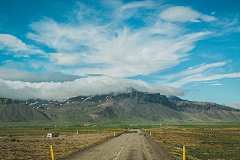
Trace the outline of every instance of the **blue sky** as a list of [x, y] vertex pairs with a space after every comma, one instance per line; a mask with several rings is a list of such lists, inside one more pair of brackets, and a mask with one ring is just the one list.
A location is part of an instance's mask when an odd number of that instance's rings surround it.
[[240, 2], [223, 0], [215, 1], [184, 0], [154, 1], [149, 0], [143, 1], [122, 1], [118, 0], [106, 1], [85, 1], [45, 0], [39, 1], [25, 0], [21, 1], [15, 0], [1, 0], [0, 12], [0, 97], [24, 99], [30, 98], [59, 99], [67, 98], [79, 95], [86, 95], [122, 91], [132, 87], [142, 91], [157, 92], [168, 95], [174, 95], [190, 100], [214, 102], [240, 108], [240, 64], [240, 40], [240, 25], [239, 21], [240, 9]]

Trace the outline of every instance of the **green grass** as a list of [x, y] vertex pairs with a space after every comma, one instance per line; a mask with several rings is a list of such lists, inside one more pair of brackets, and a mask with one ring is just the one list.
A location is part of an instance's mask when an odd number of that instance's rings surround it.
[[190, 124], [192, 125], [174, 125], [172, 126], [177, 126], [179, 128], [183, 128], [187, 129], [185, 128], [193, 129], [191, 128], [198, 129], [204, 129], [202, 128], [209, 129], [217, 129], [232, 128], [240, 128], [240, 125], [238, 124], [210, 124], [198, 125], [194, 125]]
[[182, 147], [186, 145], [186, 155], [188, 159], [200, 159], [207, 160], [214, 159], [219, 159], [223, 160], [228, 159], [236, 159], [236, 160], [240, 159], [240, 125], [232, 124], [217, 124], [219, 125], [209, 124], [208, 125], [188, 125], [174, 126], [167, 129], [152, 129], [153, 137], [156, 141], [160, 142], [167, 150], [175, 155], [182, 156]]
[[186, 154], [188, 154], [194, 157], [196, 157], [200, 159], [240, 159], [240, 143], [239, 134], [230, 134], [228, 133], [224, 135], [216, 134], [207, 134], [198, 138], [201, 142], [201, 146], [197, 147], [193, 146], [190, 146], [186, 148], [187, 150]]

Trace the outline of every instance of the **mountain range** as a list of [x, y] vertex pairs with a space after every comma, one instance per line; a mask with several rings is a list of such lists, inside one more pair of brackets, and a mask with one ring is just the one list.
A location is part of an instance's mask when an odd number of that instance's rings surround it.
[[131, 124], [140, 123], [184, 123], [207, 122], [215, 122], [224, 123], [239, 122], [240, 118], [240, 110], [230, 107], [213, 103], [207, 102], [187, 101], [174, 96], [168, 97], [159, 93], [155, 93], [141, 92], [131, 88], [124, 93], [113, 93], [101, 95], [81, 96], [70, 98], [66, 100], [50, 100], [32, 99], [25, 101], [5, 99], [0, 99], [0, 109], [1, 121], [9, 122], [12, 121], [26, 121], [34, 119], [36, 120], [41, 119], [45, 119], [55, 121], [69, 121], [79, 123], [94, 123], [113, 124], [133, 123]]

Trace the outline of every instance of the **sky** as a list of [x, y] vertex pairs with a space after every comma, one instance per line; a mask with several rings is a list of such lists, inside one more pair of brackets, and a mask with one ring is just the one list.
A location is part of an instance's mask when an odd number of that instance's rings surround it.
[[51, 99], [65, 99], [80, 95], [86, 95], [103, 94], [113, 92], [124, 92], [130, 87], [146, 92], [158, 92], [167, 96], [174, 95], [187, 100], [213, 102], [234, 107], [240, 109], [240, 24], [239, 20], [240, 12], [240, 0], [220, 0], [216, 1], [202, 0], [147, 0], [143, 1], [117, 0], [84, 0], [80, 1], [70, 0], [43, 0], [39, 1], [27, 0], [0, 0], [0, 97], [16, 99], [28, 99], [32, 98]]

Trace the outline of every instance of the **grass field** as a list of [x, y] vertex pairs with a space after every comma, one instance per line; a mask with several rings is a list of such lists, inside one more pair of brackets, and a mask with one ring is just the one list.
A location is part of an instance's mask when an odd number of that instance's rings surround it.
[[150, 130], [155, 141], [159, 142], [165, 149], [173, 154], [178, 157], [182, 157], [182, 149], [184, 145], [186, 148], [186, 155], [187, 159], [201, 159], [205, 160], [210, 159], [224, 159], [222, 160], [231, 159], [236, 159], [236, 160], [240, 159], [240, 125], [190, 125], [186, 126], [165, 126], [161, 128], [146, 130], [149, 134]]
[[[153, 139], [161, 144], [167, 151], [172, 153], [177, 157], [182, 157], [182, 147], [186, 145], [186, 153], [187, 159], [240, 159], [240, 125], [229, 124], [223, 125], [175, 125], [165, 125], [160, 127], [159, 125], [118, 125], [92, 126], [84, 127], [81, 125], [75, 125], [58, 126], [56, 127], [51, 124], [46, 126], [44, 124], [40, 125], [32, 125], [28, 126], [23, 123], [20, 126], [14, 123], [8, 124], [0, 125], [0, 159], [50, 159], [50, 145], [53, 145], [53, 149], [55, 158], [62, 157], [92, 145], [113, 137], [113, 132], [122, 133], [124, 128], [128, 129], [147, 129], [147, 134], [151, 131]], [[51, 133], [56, 132], [60, 133], [60, 137], [50, 138], [41, 138], [48, 133]], [[78, 135], [76, 134], [78, 130]]]
[[[123, 129], [118, 128], [109, 126], [95, 128], [91, 127], [80, 127], [75, 126], [71, 127], [55, 127], [51, 128], [45, 127], [46, 128], [38, 127], [0, 127], [0, 159], [18, 160], [23, 159], [51, 159], [50, 150], [50, 145], [52, 145], [55, 158], [62, 157], [87, 147], [101, 142], [105, 140], [113, 137], [113, 133], [119, 134], [123, 132]], [[43, 138], [47, 133], [51, 133], [53, 132], [57, 132], [61, 135], [59, 137], [49, 138]]]

